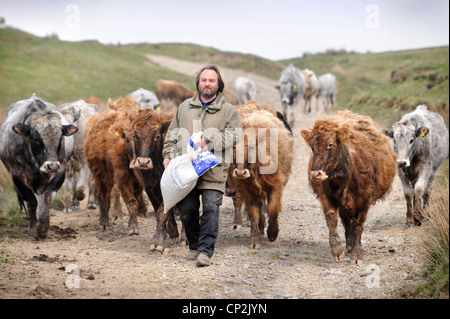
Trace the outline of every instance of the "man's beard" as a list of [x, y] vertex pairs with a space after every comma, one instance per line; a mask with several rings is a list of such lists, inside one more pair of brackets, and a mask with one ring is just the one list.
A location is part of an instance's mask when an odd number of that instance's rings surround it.
[[215, 90], [215, 91], [210, 88], [210, 92], [205, 92], [205, 87], [200, 93], [201, 97], [203, 97], [207, 99], [209, 99], [213, 97], [213, 96], [217, 94], [218, 90]]

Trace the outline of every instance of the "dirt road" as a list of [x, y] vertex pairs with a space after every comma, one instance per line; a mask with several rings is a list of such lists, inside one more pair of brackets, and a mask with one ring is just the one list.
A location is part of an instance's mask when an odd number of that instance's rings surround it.
[[[304, 116], [298, 111], [294, 130], [295, 150], [293, 170], [283, 196], [283, 210], [279, 217], [280, 233], [275, 243], [264, 239], [260, 250], [249, 250], [249, 227], [243, 227], [240, 231], [232, 230], [233, 209], [231, 198], [224, 198], [220, 216], [220, 231], [211, 267], [197, 268], [194, 261], [186, 261], [187, 247], [174, 244], [171, 254], [160, 254], [149, 250], [150, 241], [156, 226], [154, 216], [139, 219], [141, 235], [127, 237], [128, 217], [124, 217], [105, 231], [100, 229], [98, 209], [90, 212], [83, 201], [82, 209], [69, 215], [52, 209], [50, 222], [53, 227], [44, 242], [30, 242], [27, 236], [18, 239], [0, 238], [0, 298], [222, 298], [226, 299], [281, 298], [403, 298], [403, 292], [420, 283], [420, 257], [417, 252], [418, 238], [422, 232], [421, 228], [405, 229], [406, 208], [399, 180], [396, 176], [392, 191], [385, 201], [370, 208], [362, 238], [365, 262], [362, 266], [350, 266], [348, 258], [341, 264], [334, 263], [330, 253], [328, 231], [320, 205], [307, 185], [306, 168], [310, 152], [300, 135], [301, 128], [311, 127], [316, 119], [330, 116], [320, 113]], [[279, 109], [278, 92], [274, 89], [275, 81], [243, 71], [222, 69], [229, 84], [239, 75], [246, 75], [255, 80], [259, 90], [257, 101]], [[148, 56], [152, 61], [191, 75], [200, 68], [199, 64], [183, 62], [163, 57]], [[342, 240], [344, 232], [341, 224], [339, 230]]]

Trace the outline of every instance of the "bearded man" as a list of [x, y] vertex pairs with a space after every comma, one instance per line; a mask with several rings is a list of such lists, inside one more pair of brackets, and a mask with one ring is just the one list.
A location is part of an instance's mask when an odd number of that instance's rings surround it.
[[[163, 155], [165, 169], [169, 164], [171, 159], [181, 154], [183, 145], [176, 145], [180, 140], [180, 131], [188, 132], [190, 136], [194, 133], [202, 132], [202, 136], [198, 145], [204, 150], [209, 150], [219, 157], [220, 163], [199, 177], [196, 187], [182, 200], [176, 205], [186, 233], [189, 249], [187, 260], [196, 260], [198, 267], [210, 266], [219, 228], [219, 209], [221, 205], [230, 163], [226, 161], [225, 152], [231, 148], [239, 141], [242, 125], [238, 113], [232, 104], [228, 103], [222, 94], [225, 85], [218, 67], [214, 65], [207, 65], [200, 70], [196, 78], [197, 93], [193, 97], [186, 100], [179, 106], [168, 129], [164, 142]], [[202, 203], [202, 214], [200, 217], [200, 194]]]

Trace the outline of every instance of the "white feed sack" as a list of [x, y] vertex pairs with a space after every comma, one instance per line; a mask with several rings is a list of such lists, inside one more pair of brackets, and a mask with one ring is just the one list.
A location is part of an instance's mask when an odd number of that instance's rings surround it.
[[200, 140], [201, 133], [194, 133], [190, 139], [187, 149], [187, 153], [179, 156], [171, 160], [168, 166], [163, 173], [160, 184], [164, 205], [164, 213], [166, 213], [180, 201], [188, 195], [196, 185], [198, 178], [210, 168], [214, 167], [220, 162], [211, 152], [207, 151], [202, 152], [200, 148], [195, 143]]

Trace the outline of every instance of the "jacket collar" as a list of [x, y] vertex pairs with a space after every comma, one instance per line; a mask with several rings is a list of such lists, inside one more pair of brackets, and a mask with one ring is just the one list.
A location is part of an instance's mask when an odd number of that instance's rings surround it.
[[[213, 103], [206, 108], [207, 111], [211, 113], [215, 112], [221, 109], [222, 106], [224, 101], [223, 102], [224, 97], [223, 96], [219, 91], [217, 97]], [[202, 102], [201, 102], [199, 97], [199, 93], [197, 92], [193, 97], [190, 103], [190, 107], [195, 107], [195, 108], [199, 107], [201, 108], [203, 107]]]

